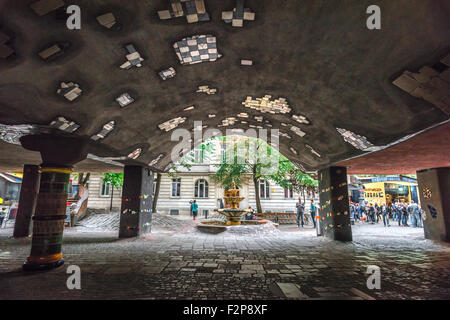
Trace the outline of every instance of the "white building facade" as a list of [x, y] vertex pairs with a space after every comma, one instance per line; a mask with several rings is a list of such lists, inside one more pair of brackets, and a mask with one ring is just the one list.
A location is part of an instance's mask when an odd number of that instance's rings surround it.
[[[212, 215], [220, 206], [220, 202], [224, 195], [224, 189], [210, 177], [218, 170], [218, 165], [223, 158], [226, 148], [226, 144], [220, 140], [216, 140], [211, 151], [204, 152], [200, 149], [195, 149], [191, 152], [191, 156], [186, 162], [191, 166], [190, 169], [177, 165], [177, 172], [172, 174], [162, 174], [159, 195], [157, 205], [157, 212], [166, 214], [177, 215], [190, 215], [190, 201], [195, 199], [197, 201], [199, 210], [199, 216]], [[306, 210], [309, 213], [310, 200], [313, 199], [317, 206], [318, 201], [318, 195], [305, 193], [306, 198], [305, 200], [301, 194], [283, 188], [269, 180], [260, 180], [258, 188], [263, 212], [275, 212], [279, 213], [290, 212], [296, 212], [296, 203], [301, 196], [304, 203], [306, 199]], [[240, 203], [240, 208], [247, 208], [250, 206], [256, 210], [256, 202], [255, 189], [252, 177], [249, 173], [243, 180], [242, 186], [240, 186], [240, 196], [245, 198]]]

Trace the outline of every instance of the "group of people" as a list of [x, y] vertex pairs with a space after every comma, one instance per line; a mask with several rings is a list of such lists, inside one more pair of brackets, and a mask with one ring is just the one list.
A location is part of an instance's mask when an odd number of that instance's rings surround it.
[[[300, 196], [297, 203], [296, 204], [297, 211], [296, 220], [297, 227], [300, 227], [300, 223], [303, 228], [305, 223], [304, 220], [305, 204], [302, 200]], [[314, 226], [315, 229], [316, 227], [316, 220], [315, 218], [317, 209], [313, 199], [311, 199], [310, 206], [310, 213]]]
[[382, 220], [385, 227], [390, 227], [390, 219], [398, 223], [398, 226], [409, 227], [408, 220], [412, 227], [422, 227], [422, 209], [413, 201], [410, 203], [398, 202], [386, 204], [378, 205], [378, 203], [373, 204], [366, 201], [359, 203], [350, 203], [350, 218], [355, 221], [365, 221], [372, 224], [378, 223]]

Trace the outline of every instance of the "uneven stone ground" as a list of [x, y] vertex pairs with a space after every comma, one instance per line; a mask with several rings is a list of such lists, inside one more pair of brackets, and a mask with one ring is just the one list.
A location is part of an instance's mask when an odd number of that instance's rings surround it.
[[[280, 226], [280, 232], [266, 232], [250, 234], [236, 232], [214, 235], [201, 233], [196, 230], [195, 225], [188, 217], [175, 218], [161, 215], [154, 220], [153, 233], [142, 238], [122, 240], [117, 239], [117, 231], [101, 231], [88, 225], [66, 229], [63, 248], [65, 265], [55, 270], [37, 273], [23, 273], [20, 268], [30, 251], [30, 239], [15, 240], [11, 238], [12, 228], [0, 229], [0, 299], [450, 299], [450, 247], [445, 244], [437, 244], [423, 238], [423, 229], [403, 228], [394, 225], [390, 228], [385, 228], [381, 225], [358, 224], [353, 227], [354, 239], [353, 243], [339, 243], [315, 236], [315, 230], [298, 228], [291, 226]], [[67, 278], [66, 269], [73, 264], [81, 267], [81, 290], [68, 290], [66, 284]], [[366, 286], [368, 264], [381, 267], [381, 290], [369, 290]]]

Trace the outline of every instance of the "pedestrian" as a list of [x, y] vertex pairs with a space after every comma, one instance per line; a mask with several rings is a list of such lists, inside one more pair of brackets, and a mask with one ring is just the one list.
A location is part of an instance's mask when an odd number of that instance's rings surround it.
[[359, 203], [361, 204], [358, 204], [357, 211], [358, 211], [359, 219], [360, 221], [364, 219], [362, 219], [363, 217], [363, 203]]
[[381, 211], [381, 207], [377, 204], [379, 203], [375, 203], [374, 207], [375, 211], [376, 219], [376, 223], [378, 223], [381, 219], [382, 212]]
[[2, 207], [0, 213], [0, 229], [2, 226], [3, 222], [6, 217], [6, 208], [4, 207]]
[[300, 227], [300, 217], [301, 219], [301, 226], [304, 227], [304, 212], [305, 204], [301, 202], [301, 197], [299, 197], [298, 200], [297, 204], [296, 202], [297, 214], [297, 227]]
[[310, 212], [313, 223], [314, 224], [314, 228], [316, 228], [316, 204], [315, 206], [314, 201], [315, 200], [311, 199]]
[[383, 221], [384, 226], [386, 227], [390, 227], [389, 220], [389, 206], [385, 204], [384, 203], [381, 209]]
[[420, 216], [421, 214], [419, 206], [413, 201], [412, 200], [410, 204], [407, 208], [407, 211], [411, 219], [411, 223], [412, 227], [416, 228], [421, 226], [421, 218]]
[[254, 211], [252, 207], [250, 205], [248, 208], [248, 211], [246, 215], [246, 220], [254, 220]]
[[198, 205], [195, 199], [192, 204], [192, 210], [193, 220], [197, 220], [196, 219], [198, 212]]
[[402, 223], [404, 227], [409, 227], [408, 222], [408, 213], [406, 207], [406, 206], [403, 202], [401, 207], [402, 215]]
[[350, 201], [349, 207], [350, 211], [350, 215], [351, 223], [354, 224], [356, 213], [356, 209], [355, 205], [351, 202]]
[[371, 222], [371, 224], [375, 224], [375, 218], [376, 212], [375, 214], [375, 209], [372, 203], [370, 203], [369, 208], [369, 214]]

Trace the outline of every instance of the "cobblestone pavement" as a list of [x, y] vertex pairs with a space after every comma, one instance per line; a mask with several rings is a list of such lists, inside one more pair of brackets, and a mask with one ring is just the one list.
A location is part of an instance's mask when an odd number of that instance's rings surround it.
[[[137, 239], [118, 240], [116, 231], [93, 232], [86, 228], [66, 228], [63, 249], [66, 265], [54, 270], [37, 273], [25, 273], [21, 271], [21, 265], [28, 255], [30, 248], [30, 239], [15, 240], [11, 238], [12, 228], [0, 230], [0, 299], [269, 299], [450, 299], [450, 247], [445, 244], [437, 244], [423, 238], [423, 229], [403, 228], [396, 226], [385, 228], [381, 225], [360, 224], [353, 226], [354, 239], [352, 243], [335, 242], [315, 235], [315, 230], [284, 226], [280, 227], [280, 232], [263, 235], [250, 235], [226, 232], [216, 235], [200, 233], [195, 227], [196, 222], [168, 217], [179, 221], [173, 232], [156, 232]], [[378, 265], [381, 270], [381, 290], [369, 290], [366, 286], [367, 275], [366, 270], [368, 265]], [[66, 268], [73, 264], [81, 267], [81, 290], [68, 290], [66, 284], [68, 276]]]

